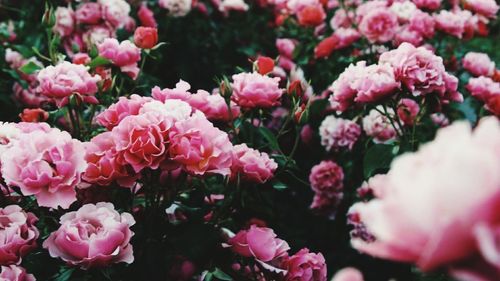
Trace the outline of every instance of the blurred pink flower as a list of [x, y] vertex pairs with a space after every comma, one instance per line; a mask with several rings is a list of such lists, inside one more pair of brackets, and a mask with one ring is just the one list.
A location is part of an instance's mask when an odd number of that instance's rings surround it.
[[[373, 137], [375, 143], [386, 143], [396, 139], [398, 134], [394, 126], [399, 130], [401, 130], [395, 122], [391, 122], [388, 117], [380, 113], [379, 111], [383, 112], [383, 108], [380, 106], [377, 107], [378, 110], [372, 109], [367, 116], [363, 117], [363, 128], [367, 136]], [[388, 109], [387, 114], [393, 118], [395, 113], [392, 109]]]
[[5, 281], [36, 281], [35, 277], [32, 274], [28, 274], [25, 269], [19, 266], [13, 265], [9, 265], [11, 266], [3, 266], [1, 267], [0, 276], [0, 280]]
[[394, 13], [387, 9], [376, 9], [371, 11], [364, 15], [362, 20], [359, 25], [359, 31], [371, 42], [385, 43], [393, 39], [396, 33], [398, 25], [398, 21], [397, 17]]
[[233, 147], [232, 157], [233, 157], [231, 168], [232, 176], [235, 177], [239, 173], [244, 179], [259, 183], [264, 183], [274, 176], [274, 173], [278, 166], [274, 160], [270, 158], [268, 154], [248, 147], [246, 144], [240, 144]]
[[73, 31], [75, 27], [75, 16], [74, 11], [70, 8], [62, 7], [58, 7], [55, 11], [55, 17], [56, 21], [54, 26], [53, 28], [54, 32], [55, 32], [62, 37], [70, 35]]
[[97, 3], [92, 2], [88, 2], [80, 5], [77, 9], [75, 13], [76, 21], [80, 24], [97, 24], [102, 20], [102, 16], [101, 5]]
[[348, 268], [344, 268], [338, 271], [337, 271], [332, 280], [333, 281], [364, 281], [363, 275], [362, 274], [358, 269], [349, 267]]
[[126, 20], [129, 16], [131, 9], [130, 5], [124, 0], [99, 0], [96, 2], [101, 5], [102, 9], [102, 13], [103, 19], [113, 27], [116, 28], [121, 28], [125, 26]]
[[344, 173], [342, 168], [338, 164], [334, 162], [329, 160], [325, 160], [314, 166], [311, 170], [309, 177], [309, 181], [312, 189], [315, 193], [320, 194], [327, 197], [332, 198], [342, 191], [343, 187]]
[[325, 118], [322, 122], [319, 128], [319, 133], [321, 137], [321, 143], [327, 151], [338, 150], [342, 148], [346, 148], [351, 150], [356, 142], [360, 136], [361, 132], [360, 126], [353, 121], [336, 117], [332, 115]]
[[398, 117], [402, 122], [404, 125], [409, 126], [413, 126], [416, 118], [420, 110], [420, 105], [419, 107], [418, 103], [411, 99], [405, 98], [404, 98], [399, 101], [397, 108], [397, 113]]
[[468, 71], [475, 76], [487, 76], [491, 77], [495, 71], [495, 62], [492, 61], [487, 54], [483, 53], [473, 52], [468, 52], [462, 60], [463, 67]]

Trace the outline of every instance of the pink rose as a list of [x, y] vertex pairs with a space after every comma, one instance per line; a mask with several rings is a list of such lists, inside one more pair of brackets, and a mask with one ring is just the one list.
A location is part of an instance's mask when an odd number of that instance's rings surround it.
[[335, 219], [336, 212], [339, 205], [344, 196], [343, 192], [338, 192], [330, 194], [332, 196], [327, 196], [321, 193], [316, 193], [313, 198], [310, 208], [314, 213], [320, 215], [325, 216], [332, 220]]
[[57, 7], [55, 14], [56, 22], [53, 28], [54, 32], [58, 33], [61, 37], [67, 36], [71, 34], [73, 31], [75, 26], [74, 11], [70, 8], [61, 7]]
[[499, 5], [494, 1], [496, 0], [465, 0], [465, 2], [464, 7], [473, 11], [488, 18], [492, 18], [492, 19], [496, 18], [496, 15], [499, 10]]
[[[29, 212], [25, 212], [17, 205], [10, 205], [0, 209], [0, 265], [20, 264], [22, 258], [38, 246], [36, 242], [39, 236], [39, 232], [35, 225], [38, 219], [35, 215]], [[4, 274], [3, 268], [0, 277]]]
[[151, 49], [155, 47], [158, 42], [158, 31], [156, 28], [150, 27], [146, 27], [140, 26], [135, 30], [134, 35], [134, 42], [137, 47], [144, 49]]
[[138, 115], [141, 108], [145, 103], [152, 101], [152, 99], [148, 97], [142, 97], [138, 95], [134, 94], [128, 98], [124, 97], [120, 97], [118, 101], [110, 106], [103, 112], [96, 116], [96, 122], [105, 127], [109, 130], [111, 130], [115, 127], [126, 117], [132, 115]]
[[334, 49], [340, 49], [348, 47], [361, 38], [361, 35], [356, 29], [352, 28], [339, 28], [334, 31], [333, 36], [337, 38], [338, 40], [337, 44]]
[[474, 97], [484, 103], [485, 103], [485, 108], [496, 115], [500, 115], [500, 109], [497, 104], [500, 100], [500, 83], [494, 81], [488, 77], [481, 76], [477, 78], [471, 78], [466, 86], [466, 88], [472, 95]]
[[131, 9], [129, 4], [124, 0], [99, 0], [96, 2], [101, 5], [102, 9], [102, 13], [104, 20], [108, 22], [112, 26], [115, 28], [123, 28], [126, 22], [125, 19], [129, 18], [129, 14]]
[[100, 25], [94, 25], [84, 33], [83, 32], [82, 39], [86, 45], [87, 49], [91, 49], [95, 46], [93, 45], [98, 45], [102, 43], [105, 39], [112, 38], [116, 37], [115, 31], [109, 27], [103, 24]]
[[157, 27], [157, 23], [154, 17], [154, 13], [148, 7], [146, 3], [147, 2], [143, 2], [137, 13], [142, 26], [155, 28]]
[[28, 274], [24, 268], [15, 265], [12, 265], [8, 266], [2, 266], [1, 269], [0, 276], [0, 280], [5, 281], [36, 281], [35, 277], [31, 274]]
[[69, 133], [53, 128], [47, 132], [39, 130], [24, 134], [22, 134], [12, 147], [2, 154], [0, 159], [2, 175], [6, 183], [11, 186], [18, 186], [25, 196], [34, 195], [37, 201], [39, 206], [55, 208], [59, 206], [66, 209], [76, 200], [76, 196], [75, 187], [80, 183], [81, 175], [85, 170], [87, 165], [84, 159], [85, 150], [83, 144], [79, 141], [70, 137]]
[[137, 65], [137, 62], [141, 60], [141, 50], [131, 42], [128, 40], [122, 41], [120, 44], [115, 38], [108, 38], [98, 45], [99, 55], [111, 61], [116, 66], [120, 67], [121, 71], [129, 75], [132, 79], [136, 79], [140, 70]]
[[364, 279], [362, 273], [358, 270], [357, 269], [348, 267], [349, 268], [344, 268], [338, 271], [337, 272], [334, 276], [332, 280], [333, 281], [364, 281]]
[[192, 0], [158, 0], [158, 3], [160, 7], [168, 10], [170, 15], [174, 17], [181, 17], [185, 16], [191, 11], [192, 7]]
[[475, 76], [487, 76], [491, 77], [495, 71], [495, 62], [492, 61], [487, 54], [483, 53], [473, 52], [468, 52], [464, 57], [462, 61], [464, 69], [465, 69]]
[[213, 121], [223, 121], [227, 122], [236, 119], [240, 114], [240, 107], [236, 105], [233, 101], [230, 102], [230, 106], [228, 106], [224, 98], [219, 94], [214, 94], [210, 95], [207, 91], [199, 90], [196, 94], [192, 94], [189, 99], [188, 102], [192, 107], [204, 113], [208, 120]]
[[169, 151], [171, 159], [176, 163], [180, 164], [183, 169], [190, 173], [197, 175], [214, 174], [229, 175], [232, 160], [231, 156], [232, 146], [227, 134], [214, 126], [203, 114], [198, 112], [186, 120], [182, 120], [175, 123], [169, 134], [170, 138], [170, 149]]
[[399, 28], [397, 34], [396, 32], [393, 42], [394, 46], [398, 46], [405, 42], [409, 43], [415, 46], [420, 46], [423, 42], [424, 39], [421, 34], [417, 31], [413, 30], [410, 26], [406, 25]]
[[59, 257], [67, 263], [74, 266], [78, 266], [83, 269], [108, 266], [115, 263], [124, 262], [129, 264], [134, 261], [133, 250], [130, 240], [134, 233], [129, 228], [136, 223], [134, 219], [129, 213], [118, 213], [115, 209], [112, 203], [107, 203], [101, 202], [96, 204], [86, 204], [76, 211], [65, 213], [60, 219], [60, 226], [58, 230], [52, 233], [43, 243], [43, 247], [48, 250], [51, 257]]
[[88, 71], [87, 67], [70, 63], [65, 61], [55, 66], [49, 66], [41, 70], [38, 74], [37, 80], [38, 78], [40, 92], [47, 97], [55, 100], [58, 106], [62, 107], [68, 103], [70, 97], [74, 94], [76, 95], [85, 102], [92, 103], [98, 103], [98, 100], [94, 96], [98, 89], [97, 84], [101, 79], [100, 76], [96, 75], [92, 76]]
[[231, 167], [233, 177], [239, 174], [245, 179], [253, 182], [264, 183], [274, 176], [274, 173], [278, 166], [274, 160], [270, 158], [267, 153], [250, 148], [245, 144], [241, 144], [233, 146], [233, 163]]
[[169, 99], [176, 99], [188, 102], [187, 101], [191, 98], [191, 94], [189, 91], [191, 87], [190, 84], [182, 80], [180, 80], [176, 85], [176, 87], [172, 89], [166, 88], [162, 90], [157, 86], [152, 89], [152, 97], [155, 99], [163, 102]]
[[435, 10], [439, 8], [441, 4], [441, 0], [412, 0], [416, 5], [418, 8], [423, 9]]
[[51, 99], [43, 95], [38, 91], [36, 86], [35, 88], [31, 86], [26, 89], [20, 84], [15, 81], [12, 89], [13, 93], [13, 97], [16, 101], [25, 106], [30, 108], [34, 108], [41, 107], [44, 105], [53, 103]]
[[[386, 143], [396, 139], [398, 134], [397, 130], [401, 130], [395, 122], [391, 122], [387, 116], [381, 114], [379, 110], [383, 112], [383, 108], [380, 106], [376, 107], [379, 111], [373, 109], [370, 111], [368, 115], [363, 118], [363, 128], [367, 136], [373, 137], [375, 143]], [[394, 117], [394, 112], [391, 108], [387, 110], [388, 115]]]
[[498, 257], [499, 249], [492, 242], [498, 239], [500, 190], [500, 125], [498, 119], [491, 117], [482, 120], [473, 132], [467, 122], [459, 122], [439, 130], [434, 141], [423, 145], [417, 152], [404, 154], [393, 161], [389, 172], [378, 180], [370, 184], [377, 192], [374, 199], [366, 203], [357, 203], [357, 210], [360, 220], [365, 224], [368, 231], [374, 235], [374, 240], [368, 241], [355, 237], [350, 241], [356, 249], [374, 256], [400, 261], [415, 263], [424, 271], [440, 268], [450, 268], [462, 272], [467, 271], [469, 277], [461, 280], [497, 280], [500, 267], [494, 256]]
[[228, 240], [228, 244], [230, 245], [233, 252], [244, 257], [253, 257], [259, 261], [265, 263], [281, 257], [284, 257], [289, 249], [290, 249], [286, 241], [279, 239], [272, 229], [264, 227], [260, 227], [253, 225], [247, 230], [241, 230], [233, 237]]
[[75, 15], [76, 19], [79, 24], [97, 24], [101, 21], [102, 17], [101, 5], [97, 3], [89, 2], [88, 3], [84, 3], [78, 7], [75, 13]]
[[429, 116], [434, 124], [440, 127], [444, 127], [449, 125], [450, 123], [449, 119], [442, 113], [434, 113]]
[[286, 38], [278, 38], [276, 41], [276, 46], [281, 56], [284, 56], [288, 58], [293, 58], [293, 53], [295, 49], [297, 43], [292, 39]]
[[384, 43], [392, 40], [397, 30], [398, 25], [398, 21], [397, 17], [394, 13], [387, 9], [376, 9], [369, 12], [365, 15], [360, 23], [359, 28], [360, 32], [371, 42], [375, 42]]
[[327, 281], [327, 269], [326, 262], [322, 254], [318, 252], [318, 254], [309, 252], [309, 249], [306, 248], [302, 249], [294, 255], [288, 258], [284, 262], [284, 267], [288, 270], [284, 278], [285, 281]]
[[337, 193], [341, 192], [343, 188], [343, 184], [344, 174], [343, 169], [339, 165], [332, 161], [327, 160], [321, 162], [313, 167], [309, 176], [309, 180], [312, 189], [315, 193], [323, 195], [331, 198], [335, 197]]
[[362, 3], [358, 3], [355, 14], [356, 18], [355, 17], [355, 22], [359, 25], [367, 14], [373, 11], [380, 9], [388, 9], [388, 1], [380, 0], [373, 0], [371, 1], [367, 1]]
[[429, 39], [433, 37], [435, 33], [435, 22], [433, 17], [429, 14], [419, 10], [416, 10], [412, 15], [409, 22], [409, 26], [410, 30], [415, 31], [419, 33], [424, 37]]
[[284, 91], [278, 87], [280, 79], [276, 77], [272, 78], [258, 73], [240, 73], [232, 76], [233, 81], [231, 84], [233, 91], [231, 98], [240, 106], [246, 108], [253, 108], [257, 107], [264, 108], [275, 106], [280, 104], [280, 99]]
[[353, 121], [336, 117], [332, 115], [325, 118], [322, 122], [319, 128], [319, 133], [321, 137], [321, 143], [327, 151], [338, 150], [342, 148], [346, 148], [351, 150], [361, 134], [361, 130], [360, 126]]
[[445, 10], [441, 10], [439, 14], [435, 14], [434, 16], [437, 29], [454, 36], [460, 38], [462, 38], [467, 29], [468, 21], [472, 18], [472, 14], [468, 11], [460, 10], [449, 11]]
[[353, 16], [351, 12], [347, 13], [345, 9], [339, 9], [335, 11], [335, 12], [329, 23], [332, 30], [335, 30], [339, 28], [351, 28], [354, 21]]
[[413, 126], [416, 118], [420, 110], [420, 105], [419, 107], [418, 103], [411, 99], [405, 98], [400, 100], [397, 107], [397, 113], [398, 117], [402, 122], [404, 125], [409, 126]]

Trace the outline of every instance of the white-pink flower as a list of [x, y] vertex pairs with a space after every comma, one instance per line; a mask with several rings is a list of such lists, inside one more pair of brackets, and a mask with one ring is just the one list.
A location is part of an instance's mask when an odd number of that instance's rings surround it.
[[253, 73], [240, 73], [232, 76], [233, 82], [230, 84], [233, 91], [231, 98], [235, 101], [235, 103], [244, 108], [267, 108], [281, 104], [280, 103], [280, 99], [285, 90], [279, 88], [279, 83], [280, 79], [276, 77], [272, 78], [255, 72]]
[[332, 115], [325, 118], [322, 122], [319, 128], [319, 133], [321, 137], [321, 143], [327, 151], [336, 150], [343, 148], [351, 150], [354, 145], [358, 139], [361, 133], [361, 127], [353, 121], [336, 117]]

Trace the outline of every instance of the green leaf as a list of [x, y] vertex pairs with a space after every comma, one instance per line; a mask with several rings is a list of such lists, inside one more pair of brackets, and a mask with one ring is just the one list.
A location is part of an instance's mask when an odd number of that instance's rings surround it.
[[110, 64], [110, 61], [104, 57], [98, 56], [92, 60], [88, 65], [89, 67], [94, 68], [98, 67], [99, 66]]
[[69, 281], [71, 276], [75, 270], [75, 268], [62, 268], [59, 272], [57, 276], [54, 279], [54, 281]]
[[383, 170], [387, 170], [390, 166], [393, 159], [397, 153], [396, 147], [391, 145], [383, 144], [376, 144], [367, 150], [365, 155], [363, 163], [364, 169], [364, 175], [366, 179], [372, 176], [377, 172]]
[[227, 281], [233, 281], [232, 277], [227, 274], [218, 268], [216, 268], [212, 273], [214, 277], [215, 277], [220, 280]]
[[282, 182], [276, 181], [278, 182], [274, 182], [273, 184], [273, 188], [277, 190], [284, 190], [288, 188], [288, 186]]
[[204, 281], [211, 281], [213, 278], [214, 277], [212, 273], [210, 273], [210, 272], [206, 274], [204, 278]]
[[280, 148], [277, 140], [275, 136], [268, 128], [264, 127], [259, 127], [258, 130], [259, 132], [264, 138], [268, 143], [271, 149], [276, 150], [280, 150]]
[[19, 72], [20, 71], [28, 75], [30, 75], [41, 69], [41, 67], [33, 62], [31, 61], [27, 63], [26, 64], [19, 68]]

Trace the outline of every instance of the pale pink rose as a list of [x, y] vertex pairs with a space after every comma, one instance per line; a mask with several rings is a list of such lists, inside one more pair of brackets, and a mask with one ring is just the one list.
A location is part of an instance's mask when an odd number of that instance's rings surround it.
[[418, 8], [422, 9], [435, 10], [439, 8], [441, 4], [441, 0], [412, 0], [416, 5]]
[[333, 31], [339, 28], [351, 28], [354, 21], [352, 13], [347, 14], [346, 10], [342, 9], [339, 9], [335, 11], [335, 12], [329, 23], [329, 24]]
[[80, 183], [81, 175], [85, 170], [87, 165], [84, 159], [85, 152], [83, 143], [70, 137], [69, 133], [53, 128], [47, 132], [41, 130], [37, 130], [21, 135], [11, 148], [4, 152], [1, 156], [1, 164], [2, 175], [6, 183], [11, 186], [18, 186], [25, 196], [34, 195], [37, 201], [39, 206], [55, 208], [59, 206], [66, 209], [76, 200], [76, 196], [75, 187]]
[[152, 101], [152, 99], [148, 97], [142, 97], [138, 95], [134, 94], [128, 98], [124, 97], [120, 97], [117, 102], [111, 105], [105, 110], [103, 112], [96, 116], [97, 123], [105, 127], [109, 130], [111, 130], [115, 127], [126, 117], [132, 115], [138, 115], [141, 108], [145, 103]]
[[284, 91], [279, 86], [280, 79], [276, 77], [272, 78], [255, 72], [253, 73], [240, 73], [232, 76], [233, 81], [231, 85], [233, 92], [231, 98], [240, 106], [246, 108], [266, 108], [278, 105], [280, 104], [280, 99]]
[[400, 27], [395, 35], [393, 42], [393, 45], [398, 46], [405, 42], [409, 43], [415, 46], [420, 46], [423, 42], [424, 38], [422, 37], [421, 33], [412, 29], [409, 25], [405, 25]]
[[103, 19], [113, 27], [116, 28], [120, 28], [124, 27], [126, 20], [129, 16], [131, 9], [130, 5], [124, 0], [98, 0], [97, 3], [101, 5], [102, 9], [102, 13]]
[[410, 29], [419, 33], [424, 37], [429, 39], [433, 37], [435, 33], [435, 21], [433, 17], [429, 14], [419, 10], [418, 10], [413, 13], [413, 14], [409, 21], [409, 27]]
[[82, 38], [83, 42], [85, 42], [87, 49], [92, 49], [93, 47], [98, 45], [102, 43], [106, 39], [110, 38], [114, 38], [116, 35], [114, 30], [109, 27], [105, 25], [101, 24], [102, 25], [94, 25], [84, 33], [83, 32]]
[[152, 90], [152, 97], [155, 99], [163, 102], [169, 99], [176, 99], [188, 102], [187, 101], [191, 98], [191, 94], [189, 91], [191, 87], [190, 84], [182, 80], [180, 80], [176, 85], [176, 87], [172, 89], [168, 88], [162, 89], [159, 88], [161, 87], [155, 86]]
[[398, 17], [398, 21], [403, 24], [408, 22], [418, 10], [418, 9], [414, 3], [410, 1], [403, 1], [399, 2], [395, 1], [390, 5], [389, 9], [392, 12]]
[[[380, 106], [376, 107], [379, 111], [372, 109], [367, 116], [363, 117], [363, 128], [367, 136], [373, 137], [374, 143], [386, 143], [396, 139], [398, 134], [395, 128], [399, 131], [400, 129], [396, 123], [397, 122], [391, 122], [389, 118], [378, 111], [384, 112], [384, 109]], [[394, 111], [391, 109], [387, 109], [387, 114], [393, 118], [394, 116]]]
[[61, 7], [57, 7], [57, 8], [55, 12], [55, 17], [56, 21], [54, 27], [53, 26], [53, 31], [57, 33], [62, 37], [70, 35], [73, 31], [75, 26], [75, 16], [74, 12], [71, 8]]
[[319, 128], [319, 133], [321, 137], [321, 143], [327, 151], [335, 150], [334, 151], [344, 148], [351, 150], [361, 134], [361, 130], [360, 126], [353, 121], [336, 117], [332, 115], [325, 118], [322, 122]]
[[397, 107], [397, 115], [404, 125], [409, 126], [413, 126], [416, 118], [420, 110], [420, 105], [419, 107], [418, 103], [411, 99], [405, 98], [400, 100]]
[[338, 271], [337, 271], [332, 280], [333, 281], [364, 281], [363, 275], [362, 274], [358, 269], [349, 267], [348, 268], [344, 268]]
[[36, 281], [35, 277], [31, 274], [28, 274], [24, 268], [15, 265], [12, 265], [8, 266], [3, 266], [1, 267], [0, 276], [0, 280], [5, 281]]
[[213, 126], [202, 113], [198, 112], [187, 119], [176, 122], [169, 133], [170, 141], [170, 147], [169, 151], [171, 159], [182, 167], [186, 171], [195, 175], [214, 174], [229, 175], [232, 159], [231, 150], [232, 152], [232, 145], [226, 133]]
[[156, 28], [157, 24], [153, 11], [149, 9], [145, 1], [143, 3], [137, 13], [142, 26]]
[[388, 63], [393, 67], [397, 80], [402, 82], [415, 96], [435, 92], [442, 94], [446, 92], [446, 86], [445, 79], [447, 74], [441, 57], [437, 56], [430, 51], [422, 47], [417, 48], [408, 43], [402, 43], [397, 49], [385, 52], [380, 56], [379, 63]]
[[321, 253], [311, 253], [308, 248], [303, 248], [293, 256], [289, 257], [283, 262], [283, 266], [287, 271], [287, 272], [284, 278], [285, 281], [327, 281], [327, 268], [325, 259]]
[[168, 136], [169, 130], [172, 126], [173, 121], [153, 112], [143, 114], [127, 116], [112, 130], [113, 138], [115, 142], [118, 153], [126, 163], [130, 164], [134, 171], [137, 173], [146, 168], [157, 169], [160, 165], [162, 161], [166, 159], [168, 150]]
[[334, 32], [332, 36], [336, 37], [338, 40], [337, 46], [335, 46], [335, 49], [340, 49], [348, 47], [361, 38], [361, 35], [356, 29], [352, 28], [339, 28], [334, 31]]
[[370, 242], [357, 238], [351, 240], [353, 246], [364, 253], [383, 258], [417, 264], [424, 271], [440, 268], [459, 267], [461, 271], [479, 269], [476, 273], [483, 273], [483, 279], [465, 278], [461, 280], [497, 280], [500, 267], [493, 257], [498, 256], [498, 246], [491, 244], [493, 236], [498, 235], [499, 219], [500, 177], [500, 123], [494, 116], [480, 121], [478, 126], [473, 132], [467, 122], [459, 122], [439, 130], [434, 141], [423, 145], [417, 152], [404, 154], [393, 160], [389, 173], [372, 184], [379, 192], [374, 199], [366, 203], [358, 203], [357, 210], [360, 219], [375, 239]]
[[279, 239], [272, 229], [264, 227], [260, 227], [253, 225], [247, 230], [241, 230], [233, 237], [228, 240], [228, 244], [233, 252], [244, 257], [253, 257], [258, 261], [266, 263], [278, 258], [284, 257], [290, 248], [286, 241]]
[[240, 144], [233, 147], [232, 156], [233, 157], [231, 169], [232, 177], [237, 177], [238, 174], [244, 179], [252, 182], [263, 183], [274, 177], [274, 173], [278, 166], [274, 160], [270, 158], [268, 154], [248, 147], [246, 144]]
[[131, 214], [125, 212], [120, 214], [115, 209], [112, 203], [107, 203], [101, 202], [96, 204], [86, 204], [76, 211], [65, 213], [60, 219], [60, 226], [58, 230], [51, 233], [49, 237], [43, 242], [43, 247], [48, 250], [51, 257], [60, 258], [68, 264], [85, 269], [97, 267], [104, 267], [113, 264], [123, 262], [130, 264], [134, 261], [133, 250], [130, 240], [134, 233], [129, 228], [136, 223]]
[[14, 81], [13, 88], [13, 95], [14, 99], [22, 105], [29, 108], [39, 108], [47, 104], [52, 103], [52, 99], [48, 98], [48, 97], [43, 95], [38, 91], [38, 87], [30, 86], [26, 89], [20, 84]]
[[192, 7], [192, 0], [158, 0], [158, 3], [161, 8], [167, 9], [170, 15], [174, 17], [181, 17], [185, 16], [191, 11]]
[[318, 0], [290, 0], [286, 2], [286, 5], [288, 9], [292, 14], [296, 14], [300, 12], [302, 10], [310, 6], [316, 6], [320, 5], [320, 1]]
[[463, 67], [469, 72], [475, 76], [490, 76], [490, 77], [494, 74], [495, 70], [495, 62], [492, 61], [487, 54], [483, 53], [473, 52], [468, 52], [462, 60]]
[[363, 18], [359, 26], [359, 31], [371, 42], [385, 43], [393, 39], [396, 33], [398, 25], [398, 21], [397, 17], [394, 13], [387, 9], [376, 9], [363, 16]]
[[212, 94], [212, 95], [207, 92], [202, 90], [198, 90], [197, 94], [192, 94], [189, 99], [188, 102], [193, 108], [199, 110], [204, 113], [208, 120], [213, 121], [229, 121], [237, 118], [240, 114], [240, 108], [232, 101], [230, 102], [230, 106], [228, 106], [224, 98], [219, 94]]
[[311, 170], [309, 177], [309, 181], [311, 185], [312, 190], [316, 193], [331, 198], [335, 197], [337, 193], [341, 192], [343, 188], [344, 173], [342, 168], [334, 162], [329, 160], [325, 160], [314, 166]]
[[101, 21], [102, 17], [101, 5], [97, 3], [91, 2], [87, 2], [89, 3], [84, 3], [79, 6], [76, 11], [75, 14], [76, 19], [79, 24], [97, 24]]
[[297, 44], [297, 42], [292, 39], [286, 38], [280, 38], [276, 39], [276, 46], [281, 56], [284, 56], [290, 59], [293, 58], [293, 53]]
[[[21, 207], [17, 205], [10, 205], [0, 209], [0, 265], [4, 265], [19, 264], [24, 256], [25, 256], [38, 246], [36, 242], [39, 236], [39, 232], [35, 225], [38, 219], [33, 213], [23, 211]], [[3, 270], [1, 276], [3, 275]]]
[[488, 18], [492, 18], [492, 19], [496, 18], [496, 15], [499, 10], [499, 5], [494, 1], [496, 0], [465, 0], [465, 4], [464, 5], [466, 8], [471, 10], [475, 12]]
[[141, 50], [134, 44], [128, 40], [122, 41], [120, 44], [115, 38], [108, 38], [98, 45], [99, 55], [111, 61], [116, 66], [120, 67], [121, 71], [129, 75], [132, 79], [136, 79], [140, 70], [138, 66], [137, 67], [137, 62], [141, 60]]
[[375, 0], [371, 1], [367, 1], [362, 3], [363, 4], [360, 3], [356, 9], [355, 15], [356, 17], [355, 19], [357, 24], [359, 25], [364, 17], [369, 13], [375, 10], [380, 9], [388, 9], [388, 5], [389, 3], [388, 1], [380, 0]]
[[85, 159], [87, 163], [87, 168], [85, 172], [82, 176], [82, 179], [88, 183], [95, 184], [102, 186], [107, 186], [115, 182], [124, 187], [132, 187], [137, 177], [136, 175], [123, 158], [123, 154], [118, 153], [112, 132], [104, 132], [91, 139], [90, 142], [86, 143], [86, 150]]
[[49, 66], [41, 70], [38, 74], [37, 79], [38, 79], [40, 92], [47, 97], [53, 99], [59, 107], [62, 107], [68, 103], [70, 96], [75, 95], [85, 102], [92, 103], [98, 103], [98, 100], [94, 96], [98, 89], [97, 84], [101, 79], [100, 76], [96, 75], [92, 76], [88, 71], [86, 66], [73, 64], [65, 61], [55, 66]]
[[493, 81], [490, 77], [479, 76], [481, 77], [473, 78], [469, 79], [468, 84], [467, 82], [466, 88], [472, 95], [474, 97], [483, 102], [487, 102], [491, 97], [495, 96], [500, 95], [500, 83]]
[[441, 10], [439, 14], [435, 14], [434, 17], [436, 25], [436, 29], [440, 30], [444, 32], [459, 38], [462, 38], [466, 30], [468, 22], [472, 17], [472, 15], [469, 11], [459, 10], [449, 11], [445, 10]]
[[231, 11], [247, 11], [249, 8], [248, 4], [246, 3], [242, 0], [222, 0], [219, 5], [218, 8], [219, 11], [225, 14], [227, 14]]
[[444, 127], [449, 125], [450, 123], [449, 119], [442, 113], [434, 113], [429, 116], [434, 124], [440, 127]]
[[192, 107], [187, 103], [183, 101], [174, 99], [172, 100], [167, 100], [164, 102], [162, 102], [155, 100], [145, 103], [142, 107], [139, 112], [140, 114], [151, 113], [155, 114], [163, 118], [169, 119], [174, 122], [188, 119], [194, 111]]

